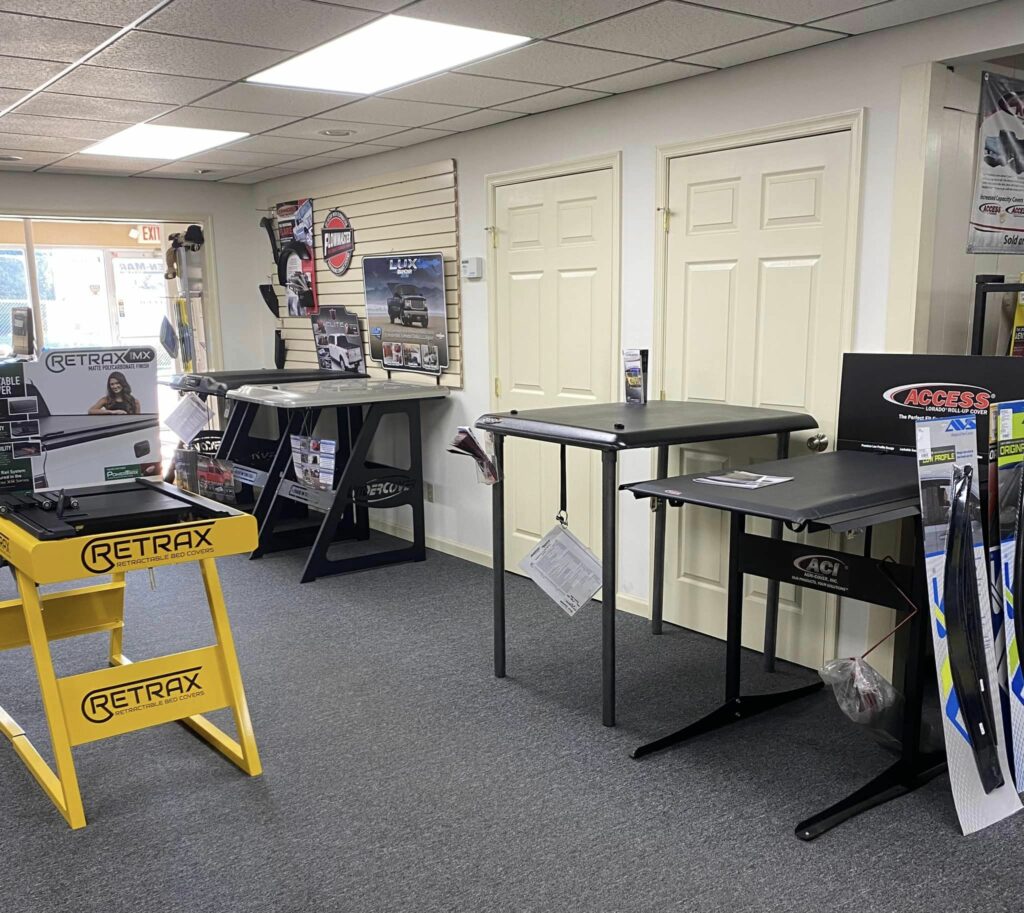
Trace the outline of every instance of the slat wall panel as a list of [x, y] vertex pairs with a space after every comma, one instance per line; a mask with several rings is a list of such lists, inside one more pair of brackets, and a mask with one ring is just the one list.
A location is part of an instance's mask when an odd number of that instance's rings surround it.
[[[447, 320], [449, 335], [449, 366], [441, 375], [442, 386], [462, 388], [462, 364], [457, 185], [455, 161], [446, 160], [370, 178], [335, 188], [314, 197], [314, 228], [316, 251], [318, 297], [321, 307], [344, 306], [358, 315], [364, 340], [368, 341], [361, 263], [361, 256], [421, 252], [441, 252], [444, 258]], [[340, 207], [350, 219], [356, 234], [356, 250], [352, 265], [344, 277], [336, 277], [321, 260], [320, 228], [328, 211]], [[310, 318], [287, 316], [285, 291], [277, 286], [280, 304], [280, 328], [288, 346], [286, 367], [307, 367], [317, 365]], [[404, 381], [435, 383], [434, 376], [393, 372]], [[366, 356], [370, 376], [386, 377], [388, 372], [369, 361], [368, 346]]]

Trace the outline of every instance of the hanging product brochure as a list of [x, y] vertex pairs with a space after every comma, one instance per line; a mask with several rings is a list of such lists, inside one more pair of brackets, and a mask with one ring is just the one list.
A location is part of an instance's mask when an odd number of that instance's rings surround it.
[[965, 835], [1011, 815], [1022, 808], [1009, 769], [999, 701], [986, 557], [980, 515], [977, 421], [972, 415], [955, 418], [922, 420], [917, 423], [917, 455], [932, 636], [950, 778], [959, 820]]
[[1024, 673], [1021, 662], [1021, 651], [1024, 646], [1024, 534], [1022, 530], [1024, 519], [1024, 400], [998, 404], [997, 492], [989, 495], [998, 504], [999, 526], [1001, 589], [1005, 615], [1003, 628], [1006, 647], [1013, 762], [1015, 767], [1015, 780], [1019, 791], [1024, 783]]
[[165, 424], [184, 444], [190, 444], [210, 422], [210, 414], [206, 403], [193, 391], [181, 398], [170, 414], [166, 417]]
[[519, 566], [527, 575], [569, 615], [573, 615], [599, 591], [602, 581], [602, 567], [600, 562], [588, 548], [564, 526], [558, 524], [526, 555]]
[[304, 485], [321, 490], [330, 490], [333, 486], [335, 468], [336, 442], [330, 439], [322, 439], [305, 436], [292, 435], [290, 440], [296, 479]]
[[647, 393], [648, 349], [623, 349], [623, 355], [625, 386], [625, 402], [635, 404], [642, 404], [647, 402]]
[[364, 373], [364, 346], [358, 316], [353, 312], [341, 306], [326, 306], [310, 318], [312, 325], [319, 367], [325, 369], [339, 369], [351, 371], [355, 373]]
[[365, 301], [370, 340], [370, 357], [386, 369], [438, 374], [449, 365], [444, 265], [442, 253], [417, 253], [376, 257], [363, 257], [362, 262]]
[[977, 145], [977, 171], [970, 218], [968, 253], [1003, 253], [1024, 254], [1024, 81], [996, 73], [984, 72], [982, 76]]

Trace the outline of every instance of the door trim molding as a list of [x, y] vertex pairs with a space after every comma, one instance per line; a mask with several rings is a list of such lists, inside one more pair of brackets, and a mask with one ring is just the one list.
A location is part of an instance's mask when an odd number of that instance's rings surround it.
[[495, 395], [495, 384], [498, 379], [497, 300], [497, 249], [495, 241], [496, 195], [498, 188], [510, 185], [603, 170], [611, 171], [613, 185], [612, 202], [613, 233], [612, 282], [613, 329], [611, 342], [612, 348], [612, 390], [616, 389], [619, 375], [619, 350], [621, 335], [621, 242], [622, 152], [617, 151], [600, 155], [486, 175], [487, 209], [487, 233], [491, 236], [487, 246], [487, 264], [488, 334], [490, 373], [490, 409], [497, 412], [499, 408], [498, 399]]
[[[657, 241], [655, 247], [653, 392], [659, 399], [664, 391], [666, 348], [665, 332], [668, 297], [667, 280], [668, 244], [673, 215], [669, 208], [669, 171], [673, 160], [696, 155], [846, 131], [850, 136], [850, 161], [849, 165], [844, 288], [841, 306], [841, 344], [843, 352], [850, 350], [853, 334], [853, 316], [857, 281], [856, 264], [859, 241], [859, 225], [864, 134], [864, 108], [850, 110], [691, 141], [659, 145], [657, 149], [656, 190], [656, 210], [653, 214]], [[826, 604], [824, 650], [834, 654], [838, 644], [839, 626], [838, 599], [830, 598]], [[653, 573], [653, 513], [649, 528], [650, 580]], [[656, 472], [656, 453], [651, 453], [651, 477]], [[836, 429], [826, 429], [833, 437]], [[842, 366], [836, 365], [837, 375]]]

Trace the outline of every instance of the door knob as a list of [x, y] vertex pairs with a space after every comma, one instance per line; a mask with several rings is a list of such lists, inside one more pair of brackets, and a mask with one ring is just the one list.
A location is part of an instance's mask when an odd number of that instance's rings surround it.
[[829, 440], [827, 435], [823, 433], [818, 433], [808, 438], [806, 442], [807, 448], [813, 452], [823, 452], [829, 447]]

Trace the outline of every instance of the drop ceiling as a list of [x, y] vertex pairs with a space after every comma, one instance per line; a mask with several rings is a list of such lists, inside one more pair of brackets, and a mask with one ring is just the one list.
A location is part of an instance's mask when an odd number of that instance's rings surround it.
[[[0, 156], [16, 156], [19, 161], [0, 161], [2, 170], [135, 176], [252, 183], [623, 93], [982, 4], [995, 0], [411, 0], [61, 0], [0, 0], [0, 112]], [[528, 36], [532, 42], [493, 57], [370, 96], [276, 88], [245, 83], [247, 77], [389, 13]], [[82, 155], [91, 144], [138, 122], [244, 131], [253, 135], [179, 162]]]

